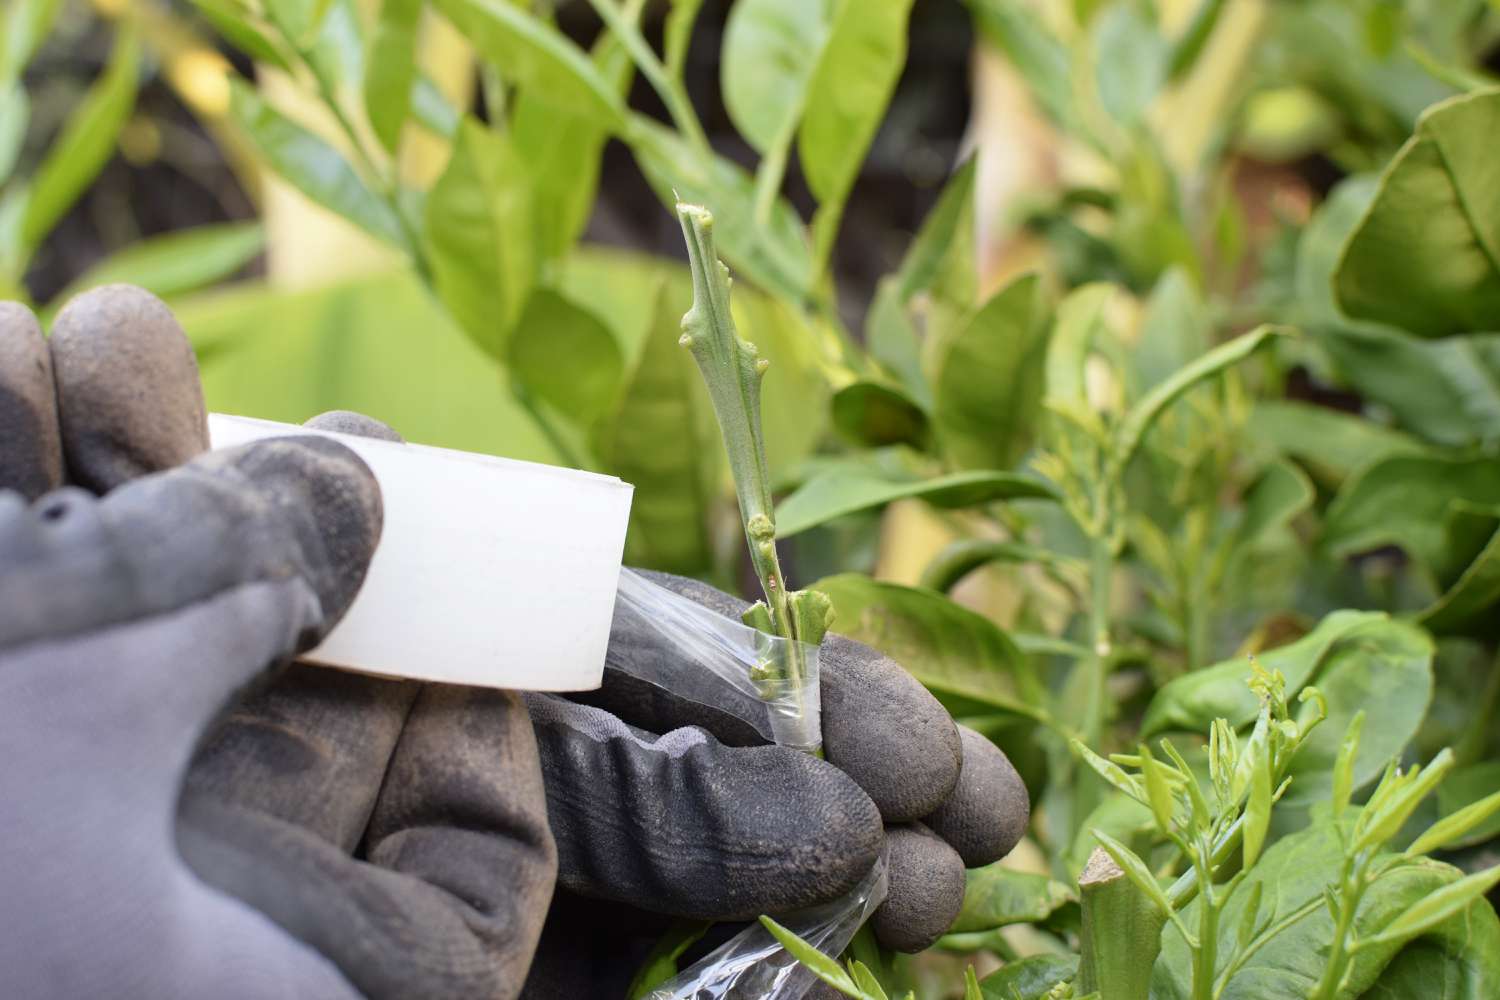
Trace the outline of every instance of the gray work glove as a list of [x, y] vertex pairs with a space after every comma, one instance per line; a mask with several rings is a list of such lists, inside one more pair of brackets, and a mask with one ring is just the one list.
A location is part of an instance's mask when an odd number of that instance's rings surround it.
[[[555, 858], [545, 821], [535, 744], [518, 698], [502, 693], [385, 681], [280, 665], [327, 633], [359, 588], [380, 530], [379, 488], [349, 450], [325, 439], [278, 439], [207, 455], [204, 408], [191, 349], [164, 305], [140, 290], [117, 286], [82, 295], [58, 316], [50, 346], [26, 309], [0, 303], [0, 992], [9, 1000], [98, 996], [160, 1000], [199, 998], [511, 997], [519, 989], [551, 892]], [[204, 736], [225, 705], [251, 683], [260, 685]]]
[[[601, 690], [571, 697], [527, 695], [541, 752], [550, 821], [559, 852], [559, 887], [523, 997], [533, 1000], [583, 996], [622, 997], [637, 967], [672, 918], [737, 922], [827, 902], [848, 892], [887, 849], [891, 889], [871, 921], [880, 943], [900, 951], [920, 951], [949, 929], [962, 904], [965, 868], [991, 863], [1007, 854], [1025, 833], [1030, 803], [1021, 780], [1003, 753], [977, 733], [959, 728], [932, 695], [892, 660], [857, 642], [830, 634], [820, 652], [824, 760], [765, 742], [751, 726], [713, 708], [692, 702], [634, 676], [628, 661], [674, 656], [656, 631], [618, 616], [611, 638], [610, 665]], [[651, 580], [737, 621], [748, 604], [694, 580], [649, 573]]]

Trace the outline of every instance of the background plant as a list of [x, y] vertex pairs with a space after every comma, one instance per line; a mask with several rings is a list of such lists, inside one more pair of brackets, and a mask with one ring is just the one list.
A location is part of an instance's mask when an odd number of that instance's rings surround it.
[[[62, 291], [115, 276], [168, 294], [198, 348], [211, 406], [292, 420], [337, 405], [375, 412], [418, 440], [606, 469], [637, 483], [630, 561], [754, 588], [706, 395], [677, 339], [692, 287], [667, 210], [673, 190], [711, 210], [735, 286], [734, 323], [775, 364], [764, 384], [764, 439], [781, 565], [831, 598], [838, 629], [881, 646], [1017, 761], [1037, 803], [1031, 838], [1007, 863], [972, 873], [964, 915], [938, 949], [914, 959], [881, 954], [862, 936], [843, 971], [866, 995], [1029, 997], [1099, 986], [1163, 997], [1248, 996], [1284, 980], [1293, 995], [1397, 997], [1436, 981], [1451, 996], [1488, 996], [1497, 978], [1494, 914], [1478, 896], [1497, 860], [1496, 603], [1500, 200], [1488, 162], [1500, 104], [1492, 89], [1500, 15], [1483, 0], [1190, 0], [644, 3], [202, 1], [81, 5], [19, 0], [6, 11], [2, 151], [17, 150], [0, 202], [0, 274], [45, 309]], [[189, 176], [187, 151], [210, 148], [216, 224], [181, 234], [114, 190], [155, 161]], [[913, 69], [931, 56], [974, 70], [968, 92], [968, 152], [915, 153], [911, 120], [954, 114]], [[1160, 919], [1154, 963], [1099, 983], [1101, 925], [1149, 936]], [[1201, 846], [1254, 813], [1257, 836], [1223, 867]], [[881, 212], [915, 189], [931, 208], [911, 234]], [[1395, 922], [1398, 909], [1433, 898], [1459, 901], [1420, 925]], [[1297, 728], [1275, 752], [1257, 735], [1263, 713]], [[1247, 652], [1283, 684], [1247, 687]], [[86, 99], [46, 96], [61, 77]], [[1172, 904], [1161, 909], [1133, 857]], [[916, 182], [880, 178], [894, 161]]]

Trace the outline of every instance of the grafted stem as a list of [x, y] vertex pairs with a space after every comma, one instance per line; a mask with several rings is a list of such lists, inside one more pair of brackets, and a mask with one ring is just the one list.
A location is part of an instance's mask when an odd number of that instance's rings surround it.
[[726, 448], [751, 559], [766, 599], [746, 613], [746, 622], [777, 636], [794, 641], [784, 664], [763, 664], [764, 679], [785, 679], [799, 689], [806, 670], [800, 643], [818, 645], [827, 629], [831, 607], [826, 596], [817, 591], [788, 591], [776, 551], [774, 509], [766, 462], [760, 407], [761, 382], [769, 363], [758, 357], [756, 347], [739, 337], [730, 310], [730, 277], [714, 248], [712, 214], [701, 206], [678, 203], [676, 209], [687, 245], [694, 291], [693, 304], [683, 318], [681, 344], [690, 350], [704, 378]]

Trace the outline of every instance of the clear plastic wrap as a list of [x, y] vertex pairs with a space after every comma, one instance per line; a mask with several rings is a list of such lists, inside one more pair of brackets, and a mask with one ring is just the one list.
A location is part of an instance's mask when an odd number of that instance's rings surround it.
[[[621, 571], [616, 598], [611, 649], [605, 663], [684, 698], [724, 711], [753, 726], [768, 741], [812, 753], [821, 747], [818, 647], [771, 636], [660, 586], [627, 569]], [[619, 638], [642, 634], [643, 630], [657, 633], [651, 647], [673, 649], [672, 657], [623, 657], [617, 653], [634, 645]], [[800, 648], [802, 666], [800, 684], [783, 679], [794, 646]]]
[[[610, 653], [607, 665], [693, 701], [730, 714], [753, 726], [766, 740], [810, 753], [821, 748], [818, 647], [770, 636], [656, 584], [627, 569], [620, 572]], [[757, 922], [649, 995], [650, 1000], [800, 1000], [816, 979]], [[883, 857], [861, 882], [845, 896], [824, 905], [777, 916], [778, 922], [824, 953], [837, 958], [887, 894], [886, 866]], [[801, 683], [784, 680], [793, 646], [800, 647]], [[629, 652], [643, 648], [671, 649], [669, 656], [639, 656]]]
[[[817, 979], [776, 941], [758, 922], [739, 934], [686, 971], [650, 992], [648, 1000], [798, 1000]], [[854, 890], [829, 904], [779, 916], [777, 921], [828, 956], [836, 958], [849, 944], [854, 935], [885, 898], [888, 885], [885, 862], [883, 857]]]

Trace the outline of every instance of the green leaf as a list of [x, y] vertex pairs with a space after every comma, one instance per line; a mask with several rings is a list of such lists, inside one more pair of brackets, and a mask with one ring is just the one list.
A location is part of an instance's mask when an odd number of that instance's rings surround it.
[[507, 363], [514, 375], [534, 394], [574, 422], [586, 426], [601, 415], [613, 399], [623, 376], [624, 361], [617, 342], [607, 326], [588, 309], [555, 291], [543, 288], [532, 293], [507, 342]]
[[1273, 803], [1272, 788], [1271, 762], [1268, 758], [1253, 768], [1244, 814], [1243, 837], [1243, 867], [1248, 870], [1255, 864], [1265, 843], [1270, 824]]
[[232, 84], [231, 113], [275, 172], [316, 203], [342, 216], [383, 241], [409, 251], [409, 244], [397, 215], [390, 205], [369, 189], [338, 151], [318, 136], [287, 118], [264, 101], [254, 88], [236, 79]]
[[888, 996], [878, 980], [868, 966], [856, 960], [850, 960], [849, 965], [849, 970], [858, 990], [870, 1000], [888, 1000]]
[[979, 27], [986, 37], [1002, 51], [1025, 79], [1042, 109], [1056, 122], [1067, 125], [1075, 118], [1072, 109], [1071, 59], [1065, 44], [1049, 31], [1034, 9], [1020, 0], [968, 0]]
[[983, 1000], [982, 993], [972, 965], [965, 966], [965, 1000]]
[[526, 168], [507, 139], [470, 117], [460, 128], [448, 165], [426, 198], [425, 235], [435, 288], [441, 300], [480, 347], [497, 360], [506, 360], [508, 339], [536, 280], [536, 262], [533, 257]]
[[1135, 125], [1141, 121], [1148, 107], [1166, 80], [1168, 69], [1169, 52], [1161, 35], [1136, 6], [1129, 4], [1113, 4], [1101, 12], [1091, 25], [1091, 39], [1099, 99], [1106, 112], [1123, 125]]
[[732, 123], [755, 150], [763, 154], [783, 142], [801, 116], [807, 99], [807, 92], [831, 28], [831, 8], [826, 3], [801, 0], [741, 0], [732, 6], [725, 26], [720, 68], [720, 89]]
[[[1439, 786], [1436, 795], [1440, 820], [1418, 840], [1418, 844], [1430, 837], [1443, 837], [1438, 846], [1452, 849], [1482, 844], [1500, 835], [1500, 814], [1494, 811], [1500, 787], [1500, 761], [1489, 761], [1454, 769]], [[1428, 844], [1414, 845], [1409, 849], [1411, 853], [1423, 853], [1436, 848]]]
[[1350, 315], [1393, 325], [1426, 337], [1497, 329], [1500, 312], [1500, 179], [1493, 169], [1493, 150], [1488, 138], [1500, 130], [1500, 91], [1456, 97], [1427, 110], [1418, 121], [1416, 131], [1382, 175], [1379, 195], [1345, 246], [1335, 280], [1339, 301]]
[[[1416, 733], [1431, 697], [1433, 645], [1425, 632], [1379, 613], [1340, 611], [1327, 616], [1311, 633], [1292, 643], [1256, 655], [1264, 669], [1282, 671], [1289, 701], [1308, 684], [1315, 684], [1328, 700], [1329, 718], [1309, 735], [1291, 764], [1292, 786], [1285, 801], [1305, 802], [1326, 799], [1331, 791], [1332, 774], [1342, 737], [1360, 708], [1369, 715], [1354, 770], [1355, 789], [1371, 781]], [[1144, 736], [1169, 730], [1201, 732], [1220, 716], [1238, 728], [1252, 723], [1258, 710], [1257, 700], [1246, 684], [1249, 671], [1244, 661], [1237, 658], [1184, 675], [1161, 687], [1149, 706], [1141, 727]], [[1401, 691], [1400, 699], [1383, 696], [1386, 691]]]
[[[209, 409], [294, 423], [331, 409], [355, 410], [379, 418], [415, 442], [540, 462], [556, 462], [558, 457], [532, 421], [498, 382], [495, 366], [457, 326], [409, 268], [404, 268], [294, 292], [269, 288], [257, 280], [174, 299], [172, 309], [195, 346]], [[433, 386], [441, 386], [441, 406], [435, 403]]]
[[685, 300], [666, 296], [659, 286], [640, 350], [609, 412], [594, 426], [593, 449], [602, 469], [635, 485], [626, 544], [626, 563], [677, 573], [707, 573], [713, 566], [713, 546], [709, 531], [709, 513], [716, 498], [722, 467], [717, 428], [691, 357], [677, 345]]
[[135, 29], [127, 22], [120, 27], [108, 65], [83, 98], [69, 114], [59, 134], [33, 176], [20, 225], [20, 245], [28, 255], [58, 223], [113, 155], [117, 138], [134, 106], [140, 67], [140, 46]]
[[1049, 402], [1083, 404], [1087, 399], [1084, 377], [1084, 368], [1103, 317], [1105, 306], [1116, 291], [1115, 286], [1105, 283], [1093, 283], [1076, 289], [1067, 295], [1057, 309], [1045, 366], [1045, 397]]
[[1397, 835], [1424, 799], [1435, 789], [1453, 765], [1452, 751], [1445, 748], [1425, 767], [1413, 767], [1403, 774], [1391, 772], [1384, 777], [1362, 812], [1356, 824], [1355, 850], [1381, 847]]
[[838, 632], [870, 645], [893, 658], [933, 692], [1028, 717], [1035, 717], [1042, 699], [1028, 663], [1009, 637], [989, 620], [933, 592], [873, 580], [857, 573], [822, 578], [808, 589], [823, 591], [833, 602]]
[[[1082, 564], [1046, 548], [1026, 543], [981, 539], [961, 539], [950, 544], [933, 557], [922, 575], [921, 586], [946, 593], [963, 577], [983, 565], [993, 562], [1035, 562], [1051, 567], [1080, 593], [1086, 586]], [[1048, 642], [1059, 641], [1044, 637]]]
[[1172, 907], [1160, 885], [1143, 860], [1127, 846], [1101, 830], [1093, 830], [1093, 835], [1104, 850], [1135, 886], [1143, 892], [1164, 915], [1172, 914]]
[[1235, 529], [1235, 545], [1242, 548], [1250, 547], [1286, 525], [1299, 514], [1311, 507], [1315, 498], [1314, 487], [1297, 467], [1285, 461], [1276, 461], [1269, 465], [1247, 492], [1241, 518]]
[[884, 115], [907, 56], [907, 24], [913, 0], [885, 0], [876, 4], [852, 0], [835, 0], [836, 9], [827, 42], [808, 88], [807, 105], [797, 137], [798, 151], [807, 185], [821, 206], [814, 227], [819, 259], [825, 259], [834, 239], [844, 203]]
[[[509, 122], [514, 145], [530, 172], [532, 196], [531, 213], [536, 226], [539, 255], [544, 261], [558, 258], [570, 250], [586, 226], [595, 203], [603, 150], [610, 132], [590, 116], [565, 110], [527, 87], [518, 96]], [[607, 33], [595, 46], [592, 58], [601, 75], [623, 96], [635, 74], [628, 55], [611, 34]]]
[[1357, 416], [1302, 402], [1273, 400], [1256, 402], [1246, 430], [1252, 439], [1263, 441], [1280, 454], [1294, 458], [1322, 483], [1336, 485], [1358, 470], [1388, 455], [1421, 451], [1423, 446], [1415, 439]]
[[309, 67], [322, 86], [332, 93], [358, 94], [365, 74], [366, 53], [363, 16], [353, 0], [312, 0], [313, 10], [309, 13], [310, 35], [303, 53]]
[[1077, 966], [1077, 956], [1044, 953], [1009, 962], [980, 981], [981, 995], [987, 1000], [1043, 1000], [1052, 988], [1075, 974]]
[[17, 82], [0, 92], [0, 185], [9, 179], [19, 156], [24, 140], [30, 116], [30, 104], [24, 88]]
[[1172, 830], [1175, 804], [1165, 767], [1152, 754], [1148, 744], [1142, 743], [1139, 748], [1141, 775], [1146, 788], [1148, 802], [1151, 808], [1159, 830], [1166, 832]]
[[432, 133], [441, 137], [451, 139], [456, 135], [462, 119], [460, 114], [449, 102], [435, 82], [427, 75], [419, 72], [414, 82], [410, 99], [410, 111], [413, 118]]
[[1360, 946], [1369, 947], [1394, 942], [1422, 933], [1459, 914], [1476, 901], [1482, 901], [1485, 894], [1500, 882], [1500, 865], [1467, 876], [1440, 888], [1415, 903], [1403, 914], [1397, 918], [1380, 934], [1362, 941]]
[[977, 156], [970, 156], [952, 174], [935, 204], [925, 217], [895, 276], [895, 291], [898, 301], [904, 305], [917, 295], [930, 289], [938, 281], [955, 243], [973, 242], [973, 196], [977, 167]]
[[870, 355], [896, 377], [909, 398], [926, 412], [933, 408], [932, 392], [922, 371], [921, 348], [913, 322], [901, 300], [895, 277], [887, 276], [879, 282], [865, 322], [865, 340]]
[[1333, 556], [1344, 556], [1396, 544], [1438, 579], [1454, 573], [1455, 554], [1445, 527], [1456, 500], [1484, 506], [1500, 505], [1500, 465], [1487, 458], [1426, 454], [1399, 454], [1382, 459], [1347, 480], [1327, 510], [1321, 542]]
[[316, 33], [329, 6], [327, 0], [265, 0], [264, 6], [267, 18], [275, 25], [298, 47], [305, 47]]
[[623, 124], [624, 106], [616, 90], [583, 51], [558, 30], [526, 12], [523, 7], [503, 0], [437, 0], [436, 5], [458, 28], [485, 58], [507, 78], [567, 114], [588, 116], [606, 127], [617, 128]]
[[1070, 887], [1045, 875], [1020, 871], [996, 863], [966, 871], [966, 887], [962, 908], [949, 933], [984, 931], [1019, 923], [1040, 923], [1068, 904], [1076, 901], [1077, 895]]
[[[1331, 792], [1332, 772], [1344, 734], [1362, 709], [1368, 716], [1354, 765], [1354, 788], [1362, 787], [1375, 778], [1390, 759], [1397, 757], [1417, 733], [1432, 697], [1434, 646], [1425, 632], [1403, 622], [1391, 621], [1363, 627], [1350, 634], [1333, 651], [1312, 680], [1327, 701], [1329, 717], [1304, 740], [1288, 771], [1294, 782], [1284, 801], [1292, 804], [1327, 800]], [[1398, 699], [1383, 696], [1389, 690], [1402, 692]]]
[[[1493, 828], [1496, 824], [1486, 823], [1500, 814], [1500, 791], [1496, 791], [1444, 816], [1430, 827], [1408, 848], [1407, 853], [1415, 855], [1430, 853], [1459, 843], [1476, 828], [1484, 824]], [[1443, 786], [1439, 786], [1440, 800]]]
[[1500, 599], [1500, 509], [1455, 502], [1450, 507], [1447, 528], [1448, 539], [1489, 535], [1484, 546], [1445, 592], [1432, 604], [1419, 613], [1416, 620], [1435, 635], [1468, 634], [1483, 636], [1493, 633], [1497, 624], [1491, 610]]
[[1332, 772], [1331, 814], [1335, 820], [1340, 820], [1349, 804], [1354, 787], [1354, 768], [1366, 716], [1364, 711], [1360, 709], [1341, 738], [1338, 752]]
[[412, 92], [416, 79], [415, 39], [417, 24], [421, 11], [421, 0], [381, 0], [379, 16], [371, 39], [364, 84], [364, 102], [371, 128], [387, 151], [395, 152], [411, 106]]
[[1208, 351], [1211, 345], [1211, 330], [1206, 306], [1186, 269], [1174, 266], [1158, 280], [1147, 301], [1138, 338], [1131, 355], [1139, 393], [1151, 389]]
[[268, 37], [250, 18], [246, 9], [234, 0], [190, 0], [201, 16], [232, 46], [252, 58], [269, 64], [285, 71], [290, 71], [290, 65], [279, 44]]
[[1070, 749], [1107, 782], [1139, 803], [1150, 806], [1149, 798], [1142, 780], [1127, 773], [1122, 767], [1096, 753], [1076, 738], [1070, 741]]
[[753, 180], [738, 166], [717, 154], [707, 161], [673, 131], [644, 120], [637, 121], [626, 137], [641, 168], [664, 203], [673, 204], [673, 192], [685, 202], [703, 205], [713, 213], [715, 237], [728, 263], [741, 275], [767, 291], [797, 304], [809, 294], [812, 265], [799, 216], [785, 199], [776, 200], [769, 224], [764, 227], [755, 222]]
[[[1418, 937], [1371, 946], [1367, 944], [1423, 899], [1458, 879], [1461, 873], [1448, 866], [1426, 861], [1400, 864], [1382, 874], [1368, 887], [1354, 922], [1355, 937], [1368, 943], [1356, 953], [1350, 977], [1338, 996], [1366, 1000], [1404, 1000], [1413, 996], [1474, 1000], [1493, 996], [1500, 983], [1500, 921], [1482, 899]], [[1220, 955], [1230, 954], [1249, 903], [1259, 897], [1259, 923], [1266, 926], [1292, 920], [1250, 957], [1232, 977], [1221, 995], [1222, 1000], [1304, 1000], [1325, 969], [1334, 923], [1320, 901], [1324, 887], [1337, 882], [1345, 851], [1332, 823], [1319, 822], [1284, 837], [1269, 847], [1228, 900], [1218, 921]], [[1178, 934], [1167, 932], [1153, 977], [1153, 1000], [1188, 1000], [1191, 996], [1192, 958]], [[1195, 900], [1181, 914], [1190, 927], [1198, 923], [1201, 900]], [[1412, 979], [1412, 971], [1425, 971], [1428, 979]], [[1405, 988], [1391, 987], [1393, 979]]]
[[53, 299], [51, 303], [59, 305], [85, 289], [113, 283], [127, 283], [139, 286], [162, 298], [177, 296], [217, 282], [240, 271], [262, 251], [265, 241], [263, 229], [257, 221], [205, 225], [150, 238], [127, 246], [88, 270]]
[[630, 1000], [642, 1000], [650, 996], [652, 989], [678, 974], [678, 960], [689, 948], [700, 940], [713, 925], [710, 921], [676, 920], [658, 940], [640, 966], [630, 985], [627, 995]]
[[787, 951], [821, 980], [849, 995], [858, 996], [859, 990], [848, 974], [836, 961], [806, 942], [771, 918], [763, 915], [759, 921]]
[[847, 438], [856, 444], [873, 447], [904, 444], [923, 449], [928, 441], [930, 431], [928, 418], [923, 409], [900, 389], [874, 381], [857, 381], [837, 391], [831, 401], [833, 425]]
[[7, 89], [18, 80], [42, 40], [48, 33], [62, 6], [62, 0], [13, 0], [6, 7], [3, 23], [0, 27], [0, 88]]
[[1214, 348], [1154, 387], [1126, 413], [1116, 433], [1116, 459], [1121, 466], [1126, 465], [1149, 427], [1171, 403], [1200, 382], [1217, 375], [1241, 361], [1264, 345], [1271, 337], [1290, 333], [1282, 328], [1263, 326]]
[[1011, 468], [1025, 455], [1040, 419], [1050, 319], [1038, 277], [1030, 275], [1017, 279], [989, 299], [960, 330], [936, 348], [937, 360], [933, 381], [936, 399], [934, 419], [939, 441], [954, 463], [962, 468]]
[[1171, 79], [1177, 80], [1192, 70], [1212, 33], [1226, 4], [1225, 0], [1199, 0], [1191, 19], [1172, 46], [1169, 75]]
[[918, 498], [941, 508], [962, 508], [1001, 500], [1027, 498], [1055, 499], [1052, 489], [1040, 480], [1025, 474], [977, 471], [957, 473], [918, 480], [893, 480], [883, 477], [877, 469], [840, 466], [813, 477], [782, 501], [776, 510], [777, 537], [785, 538], [851, 513], [885, 505], [899, 499]]
[[1463, 445], [1500, 439], [1500, 351], [1494, 336], [1459, 336], [1424, 341], [1388, 326], [1357, 322], [1344, 316], [1334, 301], [1332, 277], [1337, 266], [1340, 249], [1375, 199], [1376, 187], [1372, 178], [1359, 176], [1339, 184], [1306, 227], [1299, 243], [1295, 288], [1298, 315], [1330, 359], [1337, 374], [1367, 400], [1389, 407], [1397, 424], [1437, 444]]

